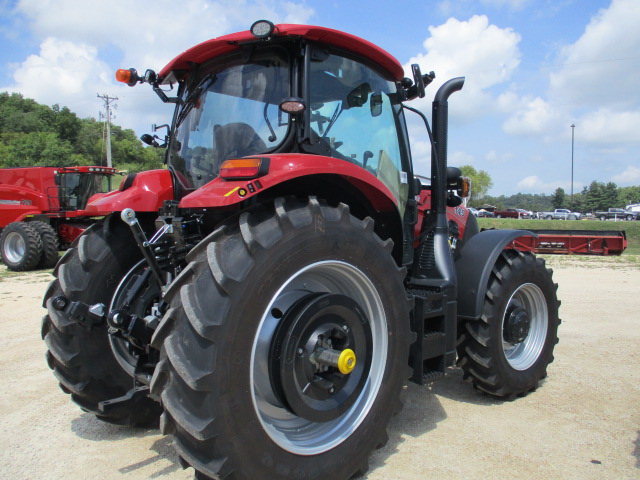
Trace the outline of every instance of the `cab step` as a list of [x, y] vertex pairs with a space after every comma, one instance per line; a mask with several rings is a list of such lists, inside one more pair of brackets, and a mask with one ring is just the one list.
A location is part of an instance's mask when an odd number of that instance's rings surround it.
[[455, 302], [450, 302], [440, 289], [412, 289], [407, 292], [414, 296], [414, 307], [411, 313], [411, 329], [415, 334], [415, 341], [411, 344], [409, 363], [412, 369], [411, 381], [420, 385], [428, 384], [444, 376], [447, 367], [455, 363]]

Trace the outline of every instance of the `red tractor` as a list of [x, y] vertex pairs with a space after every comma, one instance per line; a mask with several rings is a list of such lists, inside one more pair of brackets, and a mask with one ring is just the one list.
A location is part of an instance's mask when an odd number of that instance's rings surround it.
[[119, 189], [91, 203], [87, 210], [106, 217], [86, 231], [60, 261], [46, 295], [42, 334], [48, 349], [48, 361], [63, 389], [83, 409], [106, 421], [129, 425], [159, 425], [163, 433], [171, 435], [182, 465], [194, 467], [197, 478], [270, 479], [312, 478], [347, 479], [366, 470], [370, 452], [385, 442], [387, 422], [400, 407], [400, 394], [410, 366], [412, 382], [433, 382], [457, 362], [475, 387], [496, 397], [511, 398], [532, 392], [546, 375], [557, 339], [558, 301], [550, 270], [531, 253], [512, 248], [525, 231], [479, 231], [475, 219], [460, 203], [468, 184], [456, 168], [447, 168], [447, 98], [463, 86], [462, 77], [448, 81], [437, 91], [433, 105], [433, 145], [430, 181], [422, 183], [413, 170], [404, 115], [419, 115], [431, 136], [426, 116], [407, 105], [434, 78], [413, 65], [413, 79], [405, 78], [401, 64], [381, 48], [351, 35], [326, 28], [257, 21], [250, 30], [209, 40], [180, 54], [158, 73], [121, 70], [116, 76], [127, 84], [149, 83], [162, 100], [176, 105], [166, 139], [146, 138], [165, 147], [168, 169], [127, 176]]
[[36, 167], [0, 169], [0, 228], [3, 232], [0, 236], [0, 249], [3, 261], [8, 268], [15, 271], [31, 270], [35, 268], [53, 268], [59, 259], [58, 252], [60, 247], [65, 248], [69, 245], [94, 221], [84, 209], [92, 195], [110, 191], [112, 178], [118, 172], [115, 168], [94, 166], [79, 166], [77, 167]]

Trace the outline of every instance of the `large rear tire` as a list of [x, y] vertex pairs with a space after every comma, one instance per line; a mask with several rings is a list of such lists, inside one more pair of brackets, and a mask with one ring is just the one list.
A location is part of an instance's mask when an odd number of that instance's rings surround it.
[[[399, 269], [391, 256], [392, 241], [384, 242], [374, 234], [372, 219], [359, 220], [350, 215], [347, 206], [329, 207], [311, 198], [308, 203], [277, 198], [275, 205], [248, 212], [210, 235], [188, 255], [189, 265], [171, 286], [165, 297], [171, 306], [151, 342], [162, 353], [152, 381], [152, 393], [160, 395], [165, 411], [160, 422], [163, 432], [174, 434], [174, 446], [182, 460], [196, 469], [198, 478], [247, 479], [323, 478], [341, 480], [366, 471], [369, 452], [386, 441], [386, 424], [399, 406], [399, 394], [406, 374], [409, 338], [409, 306], [403, 285], [404, 269]], [[341, 353], [351, 348], [355, 356], [355, 368], [349, 373], [340, 373], [335, 367], [317, 363], [320, 345]]]
[[488, 286], [482, 315], [479, 320], [468, 321], [461, 325], [461, 334], [458, 347], [459, 364], [463, 369], [465, 378], [470, 380], [475, 387], [493, 396], [511, 398], [524, 395], [537, 388], [539, 381], [547, 376], [547, 367], [553, 360], [553, 350], [558, 341], [557, 332], [559, 323], [558, 312], [559, 303], [556, 296], [557, 284], [553, 283], [551, 270], [545, 268], [545, 261], [529, 253], [523, 253], [516, 250], [504, 250], [493, 269]]
[[43, 248], [42, 240], [37, 230], [31, 224], [24, 222], [13, 222], [6, 226], [2, 231], [0, 238], [0, 249], [3, 261], [8, 268], [13, 271], [27, 271], [35, 269], [40, 261], [42, 256]]
[[[99, 402], [122, 396], [133, 387], [132, 368], [128, 371], [122, 366], [127, 362], [117, 357], [120, 351], [113, 348], [106, 322], [90, 327], [81, 325], [64, 312], [53, 308], [52, 301], [61, 294], [71, 300], [91, 304], [102, 303], [108, 308], [121, 281], [141, 257], [140, 253], [127, 227], [117, 217], [108, 217], [106, 221], [95, 224], [79, 237], [61, 259], [54, 273], [55, 278], [51, 283], [45, 295], [44, 303], [49, 312], [42, 321], [42, 336], [48, 348], [46, 355], [48, 364], [59, 381], [62, 390], [71, 395], [72, 400], [84, 410], [94, 414], [101, 420], [122, 425], [139, 426], [157, 425], [161, 409], [159, 403], [147, 397], [139, 397], [136, 403], [102, 413], [98, 406]], [[147, 299], [143, 294], [140, 298]]]

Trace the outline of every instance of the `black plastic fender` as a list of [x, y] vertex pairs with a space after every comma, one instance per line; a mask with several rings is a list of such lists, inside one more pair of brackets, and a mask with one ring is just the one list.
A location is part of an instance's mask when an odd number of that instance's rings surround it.
[[531, 232], [519, 230], [485, 230], [466, 240], [455, 261], [458, 283], [458, 316], [467, 319], [477, 319], [481, 314], [489, 277], [498, 257], [505, 247], [517, 238], [524, 236], [538, 236]]

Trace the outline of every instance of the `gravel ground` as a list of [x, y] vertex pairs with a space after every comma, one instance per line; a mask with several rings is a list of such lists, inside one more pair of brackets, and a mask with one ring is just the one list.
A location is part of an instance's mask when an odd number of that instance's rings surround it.
[[[390, 442], [371, 456], [368, 480], [411, 479], [607, 479], [640, 479], [640, 328], [640, 263], [618, 258], [554, 257], [550, 259], [562, 302], [560, 339], [547, 381], [534, 393], [510, 403], [485, 397], [463, 382], [460, 370], [451, 368], [449, 376], [430, 386], [408, 385], [404, 394], [405, 408], [389, 425]], [[105, 424], [78, 409], [59, 388], [44, 359], [45, 346], [40, 338], [41, 300], [51, 275], [43, 272], [15, 275], [0, 265], [0, 385], [0, 478], [18, 479], [192, 479], [193, 470], [182, 470], [168, 440], [155, 430], [134, 429]]]

